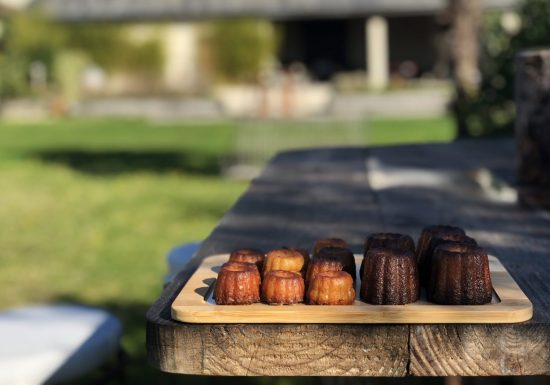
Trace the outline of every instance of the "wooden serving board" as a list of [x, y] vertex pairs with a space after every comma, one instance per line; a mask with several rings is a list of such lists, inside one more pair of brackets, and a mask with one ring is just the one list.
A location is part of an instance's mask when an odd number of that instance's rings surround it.
[[[360, 301], [357, 290], [357, 297], [353, 305], [327, 306], [301, 304], [280, 306], [263, 304], [241, 305], [216, 305], [212, 297], [212, 288], [221, 265], [228, 260], [228, 254], [206, 257], [200, 266], [180, 292], [172, 304], [171, 311], [173, 320], [192, 323], [355, 323], [376, 324], [380, 323], [391, 324], [416, 323], [426, 324], [431, 323], [513, 323], [529, 320], [532, 316], [532, 304], [495, 256], [489, 256], [490, 269], [493, 286], [493, 298], [491, 304], [481, 305], [439, 305], [427, 301], [423, 291], [419, 301], [405, 305], [372, 305]], [[356, 255], [358, 269], [362, 256]]]

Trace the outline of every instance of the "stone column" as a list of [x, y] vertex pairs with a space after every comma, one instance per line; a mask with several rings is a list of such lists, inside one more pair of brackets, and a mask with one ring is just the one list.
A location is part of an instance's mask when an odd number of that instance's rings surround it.
[[387, 21], [384, 17], [378, 16], [373, 16], [366, 20], [365, 30], [366, 36], [366, 58], [368, 77], [368, 84], [371, 89], [378, 90], [383, 90], [388, 86], [389, 76], [389, 42]]
[[162, 37], [164, 46], [165, 60], [163, 72], [164, 84], [166, 89], [177, 92], [186, 92], [195, 91], [198, 84], [198, 68], [199, 64], [198, 51], [198, 42], [199, 26], [194, 23], [176, 22], [165, 25]]
[[516, 73], [515, 98], [517, 111], [515, 126], [518, 156], [518, 170], [517, 177], [520, 187], [521, 194], [524, 201], [534, 201], [550, 206], [550, 49], [539, 49], [526, 51], [519, 53], [516, 58]]

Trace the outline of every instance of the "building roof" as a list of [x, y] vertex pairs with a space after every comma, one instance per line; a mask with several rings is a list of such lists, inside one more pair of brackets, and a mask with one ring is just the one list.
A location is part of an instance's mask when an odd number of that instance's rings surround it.
[[[37, 0], [37, 4], [44, 7], [51, 15], [57, 19], [65, 21], [138, 21], [161, 20], [186, 20], [216, 18], [249, 17], [259, 17], [275, 19], [357, 17], [373, 14], [430, 14], [441, 10], [446, 7], [448, 0], [290, 0]], [[508, 8], [516, 4], [518, 0], [481, 0], [486, 8]]]

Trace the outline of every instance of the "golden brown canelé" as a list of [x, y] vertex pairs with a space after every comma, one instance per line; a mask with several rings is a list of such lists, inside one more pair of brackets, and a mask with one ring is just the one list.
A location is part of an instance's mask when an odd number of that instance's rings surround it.
[[422, 259], [418, 260], [420, 281], [421, 286], [428, 288], [429, 285], [432, 268], [433, 255], [436, 248], [442, 244], [451, 243], [462, 243], [474, 245], [478, 245], [474, 239], [459, 233], [449, 232], [451, 233], [443, 233], [432, 236], [432, 237], [425, 253]]
[[484, 249], [476, 245], [460, 243], [446, 243], [437, 247], [434, 252], [432, 271], [428, 296], [431, 301], [440, 304], [467, 305], [476, 305], [490, 303], [492, 298], [492, 286], [489, 268], [488, 256]]
[[302, 275], [296, 272], [280, 270], [272, 270], [265, 275], [262, 283], [261, 294], [261, 301], [270, 304], [294, 304], [303, 302], [305, 289], [304, 281]]
[[355, 297], [354, 283], [351, 275], [344, 271], [325, 271], [317, 274], [313, 277], [308, 287], [307, 294], [308, 303], [314, 305], [350, 305], [354, 303]]
[[261, 281], [260, 274], [256, 265], [252, 263], [236, 262], [228, 262], [222, 265], [215, 284], [214, 295], [216, 304], [221, 305], [239, 305], [256, 303], [260, 301], [260, 285]]
[[265, 276], [267, 272], [274, 270], [283, 270], [288, 271], [301, 272], [304, 266], [305, 262], [304, 256], [298, 251], [294, 250], [281, 248], [272, 250], [267, 253], [264, 263], [263, 272], [263, 276]]
[[331, 247], [348, 248], [347, 242], [345, 240], [338, 238], [322, 238], [324, 239], [319, 239], [315, 241], [313, 246], [312, 253], [313, 257], [315, 257], [321, 249], [327, 247]]
[[360, 296], [365, 302], [380, 305], [400, 305], [414, 302], [419, 299], [420, 289], [417, 264], [414, 254], [410, 251], [396, 249], [380, 248], [371, 248], [367, 253], [367, 259], [361, 285]]
[[231, 251], [229, 258], [229, 261], [236, 262], [240, 262], [255, 263], [259, 271], [262, 271], [264, 259], [265, 259], [265, 253], [259, 250], [251, 248], [242, 248]]
[[354, 282], [356, 278], [356, 266], [355, 259], [354, 255], [352, 251], [346, 248], [336, 247], [326, 247], [321, 249], [320, 250], [315, 258], [320, 259], [335, 259], [341, 261], [343, 265], [343, 270], [352, 276]]
[[309, 262], [310, 258], [309, 251], [306, 249], [294, 247], [284, 246], [283, 249], [287, 249], [299, 252], [304, 258], [304, 264], [301, 271], [303, 276], [305, 276]]
[[307, 287], [310, 284], [314, 276], [321, 272], [334, 271], [343, 271], [345, 266], [345, 265], [341, 259], [329, 257], [322, 258], [316, 257], [311, 259], [306, 273], [305, 280]]
[[418, 261], [421, 261], [424, 257], [428, 249], [432, 237], [439, 235], [465, 236], [466, 234], [464, 230], [458, 227], [447, 225], [431, 225], [423, 228], [417, 244], [416, 255]]
[[364, 246], [363, 258], [361, 264], [359, 274], [362, 278], [366, 260], [366, 256], [369, 249], [374, 248], [385, 248], [398, 249], [408, 251], [415, 252], [415, 247], [414, 240], [410, 236], [397, 233], [375, 233], [368, 236], [365, 241]]

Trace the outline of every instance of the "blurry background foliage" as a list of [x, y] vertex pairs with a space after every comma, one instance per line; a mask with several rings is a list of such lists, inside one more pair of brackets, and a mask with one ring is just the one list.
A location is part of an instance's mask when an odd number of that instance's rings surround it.
[[[159, 79], [164, 63], [164, 55], [162, 41], [158, 38], [132, 39], [131, 26], [122, 24], [103, 24], [99, 25], [91, 23], [61, 24], [48, 19], [38, 10], [20, 12], [10, 17], [7, 24], [4, 48], [0, 50], [0, 97], [18, 97], [32, 95], [38, 91], [29, 87], [29, 70], [32, 63], [41, 63], [45, 66], [48, 84], [63, 89], [63, 94], [73, 94], [78, 84], [73, 80], [69, 82], [67, 72], [73, 78], [88, 66], [93, 65], [98, 66], [108, 73], [121, 73]], [[256, 84], [263, 69], [272, 64], [277, 48], [277, 35], [272, 24], [267, 21], [244, 19], [208, 23], [204, 30], [204, 39], [208, 62], [204, 64], [214, 81], [225, 83], [243, 82]], [[69, 91], [65, 89], [70, 82]]]
[[7, 23], [6, 42], [4, 50], [0, 54], [0, 97], [26, 96], [32, 93], [28, 85], [28, 73], [31, 63], [39, 62], [45, 65], [49, 82], [57, 83], [56, 75], [61, 71], [55, 69], [59, 59], [63, 63], [67, 53], [85, 58], [89, 65], [97, 65], [109, 72], [123, 71], [139, 75], [155, 75], [160, 73], [163, 63], [163, 50], [159, 40], [154, 38], [137, 42], [130, 38], [126, 26], [103, 24], [99, 27], [93, 24], [61, 24], [53, 22], [36, 10], [18, 13], [12, 16]]
[[470, 136], [506, 134], [512, 132], [515, 114], [514, 103], [514, 62], [516, 53], [525, 49], [548, 45], [550, 41], [550, 0], [529, 0], [523, 2], [518, 11], [521, 23], [519, 29], [514, 33], [506, 30], [506, 26], [500, 14], [488, 15], [485, 19], [482, 34], [482, 59], [480, 64], [481, 78], [480, 88], [477, 95], [455, 104], [454, 112], [456, 119], [463, 118]]
[[277, 49], [277, 35], [270, 22], [258, 20], [243, 19], [239, 20], [218, 21], [209, 24], [206, 29], [206, 40], [210, 53], [210, 60], [214, 68], [212, 68], [216, 80], [223, 82], [244, 82], [249, 83], [258, 81], [258, 76], [264, 67], [270, 65]]

